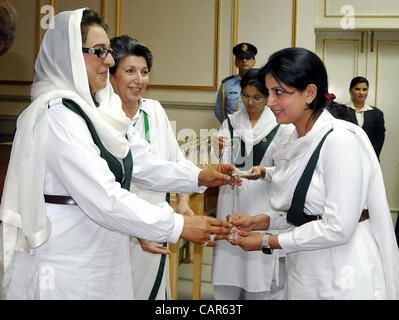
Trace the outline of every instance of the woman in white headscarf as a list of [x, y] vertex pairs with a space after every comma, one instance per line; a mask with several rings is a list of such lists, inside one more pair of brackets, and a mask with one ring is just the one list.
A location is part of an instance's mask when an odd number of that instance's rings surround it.
[[[10, 299], [133, 299], [129, 250], [129, 234], [150, 240], [176, 242], [179, 237], [215, 246], [215, 242], [207, 241], [213, 232], [219, 240], [228, 232], [228, 224], [208, 217], [184, 217], [175, 213], [168, 205], [153, 206], [127, 191], [130, 180], [144, 187], [158, 189], [173, 188], [172, 192], [203, 191], [199, 185], [223, 184], [231, 178], [222, 172], [231, 173], [232, 166], [221, 166], [212, 170], [200, 170], [188, 162], [178, 164], [157, 160], [150, 155], [147, 142], [137, 139], [130, 144], [125, 137], [130, 121], [122, 111], [120, 99], [114, 93], [108, 81], [108, 68], [114, 64], [109, 48], [110, 44], [102, 18], [91, 10], [79, 9], [58, 14], [55, 18], [55, 28], [47, 30], [35, 66], [36, 73], [31, 93], [33, 102], [19, 116], [0, 209], [3, 243], [2, 262], [4, 266], [3, 298]], [[133, 171], [131, 149], [133, 154]]]

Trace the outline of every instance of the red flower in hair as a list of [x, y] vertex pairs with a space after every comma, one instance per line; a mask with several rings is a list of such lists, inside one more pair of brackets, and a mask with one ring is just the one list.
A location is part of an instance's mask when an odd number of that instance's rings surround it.
[[325, 94], [326, 99], [330, 102], [334, 102], [332, 101], [336, 98], [335, 94], [331, 93], [326, 93], [328, 94]]

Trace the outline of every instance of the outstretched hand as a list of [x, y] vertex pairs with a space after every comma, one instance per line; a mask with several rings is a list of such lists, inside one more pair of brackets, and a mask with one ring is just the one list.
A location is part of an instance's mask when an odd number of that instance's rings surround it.
[[[216, 246], [216, 240], [226, 239], [231, 231], [231, 226], [228, 222], [220, 220], [215, 218], [204, 216], [184, 216], [184, 223], [183, 230], [180, 236], [185, 239], [196, 243], [205, 244], [205, 242], [207, 246]], [[210, 241], [212, 233], [214, 236], [214, 241]]]
[[256, 180], [260, 178], [264, 178], [266, 173], [266, 168], [259, 166], [254, 166], [248, 170], [249, 172], [254, 174], [252, 176], [248, 176], [247, 179], [252, 180]]
[[241, 247], [244, 251], [252, 251], [259, 250], [261, 249], [263, 234], [256, 232], [249, 232], [237, 230], [238, 233], [240, 237], [235, 240], [233, 240], [230, 242], [232, 245], [236, 245]]
[[154, 245], [151, 241], [143, 239], [138, 239], [139, 242], [143, 251], [155, 254], [163, 254], [168, 255], [170, 254], [170, 250], [166, 247], [162, 246], [158, 246]]
[[232, 173], [236, 170], [235, 166], [229, 164], [225, 164], [221, 163], [223, 164], [218, 164], [202, 170], [199, 174], [198, 179], [198, 183], [200, 186], [215, 187], [223, 185], [229, 183], [233, 183], [236, 185], [241, 185], [242, 181], [240, 177], [232, 178]]
[[247, 231], [262, 230], [266, 230], [269, 228], [270, 224], [270, 217], [266, 214], [261, 214], [253, 216], [250, 216], [246, 214], [238, 213], [234, 213], [233, 215], [235, 220], [231, 221], [230, 221], [231, 217], [229, 214], [226, 218], [226, 220], [230, 222], [231, 222], [234, 227], [239, 230], [249, 232]]
[[[234, 215], [227, 215], [226, 220], [227, 221], [231, 223], [237, 229], [242, 231], [246, 231], [248, 232], [254, 230], [254, 222], [252, 221], [252, 217], [246, 214], [236, 213], [232, 214]], [[233, 217], [235, 218], [233, 220], [232, 216]]]

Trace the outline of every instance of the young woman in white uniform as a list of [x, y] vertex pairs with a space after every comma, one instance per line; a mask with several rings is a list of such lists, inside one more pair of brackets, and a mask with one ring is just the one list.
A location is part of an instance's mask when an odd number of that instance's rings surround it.
[[91, 10], [80, 9], [55, 15], [55, 28], [47, 30], [35, 66], [36, 73], [32, 89], [32, 102], [19, 116], [0, 208], [2, 246], [1, 263], [4, 267], [3, 299], [133, 299], [134, 295], [132, 286], [129, 235], [151, 240], [176, 242], [179, 237], [206, 244], [216, 245], [209, 240], [214, 232], [216, 239], [225, 238], [229, 231], [228, 224], [208, 217], [183, 216], [175, 213], [166, 203], [160, 206], [152, 205], [128, 191], [131, 179], [137, 184], [160, 191], [202, 191], [201, 185], [214, 185], [229, 180], [229, 176], [220, 172], [235, 169], [230, 165], [220, 165], [216, 169], [201, 170], [188, 162], [178, 163], [155, 159], [148, 150], [148, 144], [137, 137], [129, 142], [125, 137], [131, 122], [122, 111], [120, 99], [113, 91], [108, 79], [108, 68], [115, 63], [109, 51], [110, 43], [101, 16]]
[[[250, 69], [241, 80], [241, 95], [245, 108], [231, 115], [224, 121], [220, 130], [218, 144], [214, 150], [224, 163], [232, 163], [241, 170], [247, 170], [256, 164], [266, 167], [273, 166], [273, 155], [278, 148], [280, 140], [294, 129], [292, 125], [278, 125], [272, 112], [266, 107], [267, 91], [264, 85], [257, 80], [258, 69]], [[284, 255], [281, 250], [277, 250], [271, 255], [261, 255], [257, 252], [245, 252], [223, 240], [214, 251], [212, 274], [212, 282], [214, 286], [214, 295], [216, 300], [228, 300], [249, 299], [254, 300], [281, 299], [283, 294], [284, 278]], [[262, 180], [249, 180], [243, 179], [243, 183], [236, 191], [236, 208], [232, 208], [233, 202], [233, 189], [229, 186], [220, 186], [217, 207], [217, 217], [223, 220], [235, 210], [239, 212], [245, 212], [250, 215], [265, 211], [270, 209], [269, 201], [270, 183]], [[233, 145], [230, 144], [233, 136]]]
[[[272, 210], [256, 216], [240, 215], [237, 224], [247, 230], [240, 232], [241, 238], [234, 242], [245, 250], [261, 250], [268, 253], [275, 249], [282, 249], [286, 254], [287, 273], [285, 291], [287, 299], [399, 299], [399, 256], [380, 166], [372, 146], [364, 131], [352, 123], [334, 118], [325, 108], [328, 91], [327, 74], [323, 62], [313, 53], [303, 48], [287, 48], [273, 54], [259, 73], [261, 79], [265, 79], [266, 86], [269, 91], [268, 105], [275, 115], [278, 123], [293, 123], [296, 129], [275, 154], [275, 169], [253, 168], [256, 172], [272, 182], [270, 196]], [[291, 231], [272, 235], [249, 232], [248, 229], [257, 230], [286, 228], [291, 225]]]
[[[141, 43], [126, 35], [122, 36], [111, 39], [111, 44], [115, 65], [110, 68], [110, 81], [115, 91], [120, 97], [122, 101], [122, 107], [126, 114], [133, 122], [128, 131], [128, 136], [137, 134], [151, 145], [151, 152], [164, 160], [176, 162], [186, 161], [180, 150], [173, 131], [166, 113], [160, 103], [156, 100], [140, 97], [146, 89], [149, 82], [149, 75], [152, 65], [152, 55], [149, 49]], [[131, 237], [131, 250], [133, 285], [136, 299], [164, 300], [170, 298], [169, 264], [167, 242], [162, 246], [147, 240]], [[132, 182], [130, 190], [146, 201], [155, 204], [165, 201], [168, 195], [164, 192], [155, 192], [142, 189]], [[195, 215], [189, 206], [189, 194], [177, 194], [177, 212], [182, 214]]]

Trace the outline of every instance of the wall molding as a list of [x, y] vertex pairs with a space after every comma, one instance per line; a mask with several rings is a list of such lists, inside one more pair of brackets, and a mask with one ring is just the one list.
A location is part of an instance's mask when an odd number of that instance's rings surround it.
[[374, 105], [377, 105], [377, 95], [378, 91], [379, 67], [380, 49], [382, 44], [399, 44], [399, 41], [397, 40], [377, 40], [376, 47], [376, 71], [375, 90]]
[[172, 101], [160, 101], [161, 105], [165, 108], [183, 109], [188, 110], [196, 109], [199, 110], [213, 110], [213, 112], [215, 108], [215, 104], [209, 103], [190, 102]]
[[298, 5], [297, 0], [293, 0], [292, 3], [292, 36], [291, 45], [292, 47], [296, 47], [297, 29], [297, 23]]
[[[187, 108], [187, 106], [189, 106], [191, 110], [191, 106], [194, 109], [201, 109], [206, 110], [210, 109], [214, 110], [216, 104], [212, 103], [195, 102], [175, 101], [160, 101], [161, 105], [166, 108], [188, 109]], [[20, 95], [0, 95], [0, 103], [3, 102], [22, 102], [29, 103], [31, 102], [31, 98], [30, 96]]]
[[[215, 39], [214, 44], [214, 53], [213, 84], [211, 85], [185, 85], [183, 84], [179, 85], [157, 84], [152, 83], [148, 85], [148, 88], [165, 89], [172, 89], [195, 90], [210, 90], [214, 91], [218, 89], [219, 56], [219, 49], [220, 43], [219, 39], [220, 31], [220, 16], [221, 0], [215, 0], [215, 20], [214, 35]], [[116, 21], [116, 35], [119, 36], [121, 35], [121, 28], [122, 8], [123, 0], [117, 0]]]
[[[399, 15], [355, 15], [354, 18], [399, 18]], [[343, 15], [327, 14], [327, 0], [324, 0], [324, 17], [327, 18], [341, 18], [345, 16]]]
[[[232, 48], [236, 45], [238, 44], [238, 32], [239, 12], [239, 0], [234, 0], [234, 4], [233, 23], [233, 41]], [[237, 74], [237, 69], [235, 65], [235, 58], [233, 54], [232, 59], [232, 74]]]
[[0, 95], [0, 102], [31, 102], [31, 98], [30, 96], [20, 95]]
[[356, 72], [355, 72], [357, 75], [359, 68], [359, 61], [360, 43], [361, 41], [358, 39], [340, 39], [330, 38], [326, 38], [324, 39], [323, 40], [323, 46], [322, 50], [323, 50], [322, 56], [322, 60], [325, 64], [325, 55], [327, 42], [342, 42], [355, 43], [356, 45], [355, 62], [356, 60]]
[[[296, 47], [297, 33], [297, 27], [298, 5], [298, 0], [292, 0], [292, 24], [291, 28], [292, 32], [291, 45], [292, 47]], [[233, 48], [238, 42], [238, 35], [239, 7], [239, 0], [234, 0], [234, 6], [233, 27]], [[235, 66], [235, 60], [233, 56], [233, 74], [237, 74], [237, 69]]]

